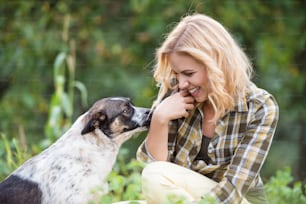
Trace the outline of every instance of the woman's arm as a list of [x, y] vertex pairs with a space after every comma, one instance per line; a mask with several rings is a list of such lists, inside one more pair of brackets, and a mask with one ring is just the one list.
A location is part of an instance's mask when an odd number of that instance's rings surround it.
[[166, 161], [168, 156], [168, 136], [169, 128], [168, 126], [170, 121], [173, 120], [184, 117], [188, 117], [189, 114], [188, 111], [194, 109], [194, 101], [193, 97], [189, 96], [186, 91], [182, 91], [174, 94], [168, 97], [161, 102], [156, 108], [153, 113], [151, 122], [147, 137], [145, 141], [145, 147], [140, 147], [140, 149], [145, 148], [147, 153], [152, 157], [151, 159], [162, 161]]
[[276, 102], [273, 97], [267, 97], [265, 101], [253, 103], [249, 108], [251, 117], [250, 118], [245, 135], [239, 144], [232, 159], [231, 163], [228, 167], [221, 182], [212, 190], [212, 194], [216, 196], [223, 203], [238, 203], [247, 192], [254, 180], [258, 175], [265, 160], [269, 150], [276, 127], [278, 119], [278, 107]]
[[150, 157], [153, 157], [154, 160], [162, 161], [166, 161], [167, 160], [168, 152], [168, 144], [167, 146], [168, 140], [168, 126], [169, 120], [165, 119], [164, 119], [160, 116], [158, 112], [154, 112], [152, 116], [150, 127], [147, 137], [145, 141], [146, 150], [150, 153]]

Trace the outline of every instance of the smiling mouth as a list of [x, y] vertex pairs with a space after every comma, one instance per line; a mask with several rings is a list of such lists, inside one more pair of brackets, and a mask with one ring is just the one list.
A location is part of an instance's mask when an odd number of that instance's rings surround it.
[[189, 93], [194, 96], [195, 94], [196, 96], [197, 91], [201, 90], [200, 89], [199, 87], [195, 87], [195, 88], [189, 90]]

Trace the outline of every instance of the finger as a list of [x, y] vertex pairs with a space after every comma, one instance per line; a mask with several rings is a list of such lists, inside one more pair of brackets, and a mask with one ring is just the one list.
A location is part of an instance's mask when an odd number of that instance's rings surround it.
[[185, 102], [191, 104], [192, 102], [193, 104], [195, 100], [194, 99], [192, 96], [187, 96], [189, 97], [185, 97], [184, 100]]
[[194, 109], [194, 105], [192, 104], [186, 104], [185, 106], [185, 110], [193, 110]]
[[189, 115], [189, 113], [186, 109], [184, 113], [183, 112], [183, 117], [187, 118]]
[[184, 97], [189, 96], [189, 92], [187, 90], [183, 89], [182, 91], [181, 89], [179, 93], [182, 94], [180, 95]]

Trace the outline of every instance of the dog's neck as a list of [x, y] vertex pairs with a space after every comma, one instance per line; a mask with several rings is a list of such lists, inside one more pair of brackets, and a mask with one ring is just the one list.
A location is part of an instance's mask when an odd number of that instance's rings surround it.
[[137, 133], [143, 132], [144, 131], [148, 129], [145, 127], [140, 127], [138, 128], [137, 128], [133, 130], [126, 132], [117, 136], [112, 139], [119, 147], [126, 141], [131, 138], [131, 137]]

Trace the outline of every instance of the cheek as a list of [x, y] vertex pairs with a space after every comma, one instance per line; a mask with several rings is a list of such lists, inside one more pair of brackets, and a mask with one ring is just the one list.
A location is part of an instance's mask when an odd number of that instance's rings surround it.
[[126, 128], [126, 126], [122, 124], [122, 123], [119, 119], [115, 119], [110, 126], [111, 132], [117, 134], [119, 134], [123, 132], [124, 128]]
[[209, 86], [207, 85], [209, 84], [207, 80], [204, 78], [198, 78], [194, 80], [193, 81], [193, 85], [201, 87], [203, 89], [207, 90]]
[[208, 91], [209, 89], [210, 91], [210, 84], [208, 78], [206, 74], [202, 74], [202, 75], [203, 76], [199, 77], [198, 82], [201, 83], [201, 87]]
[[200, 97], [198, 99], [197, 97], [197, 102], [203, 102], [207, 100], [208, 99], [208, 95], [211, 91], [211, 89], [209, 83], [207, 82], [204, 83], [202, 82]]

